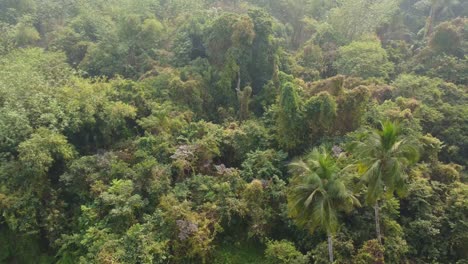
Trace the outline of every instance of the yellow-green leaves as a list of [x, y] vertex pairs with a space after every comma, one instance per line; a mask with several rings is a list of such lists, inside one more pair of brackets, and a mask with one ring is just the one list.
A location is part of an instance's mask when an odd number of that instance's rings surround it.
[[39, 128], [31, 137], [31, 138], [21, 143], [18, 148], [19, 154], [19, 159], [27, 169], [30, 169], [39, 173], [47, 173], [56, 160], [67, 161], [73, 158], [75, 153], [73, 148], [64, 136], [58, 133], [45, 128]]

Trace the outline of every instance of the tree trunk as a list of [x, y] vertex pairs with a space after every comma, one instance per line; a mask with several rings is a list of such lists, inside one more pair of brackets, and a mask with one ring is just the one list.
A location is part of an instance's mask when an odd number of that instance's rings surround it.
[[238, 77], [236, 89], [237, 92], [240, 92], [241, 80], [241, 76], [240, 67], [239, 65]]
[[433, 29], [433, 25], [435, 17], [435, 4], [437, 3], [433, 3], [431, 6], [430, 13], [427, 21], [426, 28], [424, 36], [425, 38], [430, 36], [432, 33]]
[[380, 222], [379, 209], [379, 205], [377, 200], [374, 206], [375, 216], [376, 232], [377, 238], [379, 243], [382, 244], [381, 234], [380, 227]]
[[334, 259], [333, 250], [333, 245], [332, 236], [329, 232], [328, 237], [328, 250], [330, 263], [333, 263]]

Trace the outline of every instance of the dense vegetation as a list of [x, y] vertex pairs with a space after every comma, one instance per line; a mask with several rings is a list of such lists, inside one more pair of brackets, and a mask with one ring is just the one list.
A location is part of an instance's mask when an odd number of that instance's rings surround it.
[[466, 168], [468, 157], [468, 1], [449, 0], [218, 0], [0, 0], [0, 263], [330, 263], [468, 263], [468, 190]]

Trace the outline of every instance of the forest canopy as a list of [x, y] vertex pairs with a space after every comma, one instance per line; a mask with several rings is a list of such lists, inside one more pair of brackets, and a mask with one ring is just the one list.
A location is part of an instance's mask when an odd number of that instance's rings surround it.
[[468, 263], [468, 39], [468, 1], [454, 0], [136, 0], [0, 0], [0, 263], [233, 263], [297, 264], [314, 263]]

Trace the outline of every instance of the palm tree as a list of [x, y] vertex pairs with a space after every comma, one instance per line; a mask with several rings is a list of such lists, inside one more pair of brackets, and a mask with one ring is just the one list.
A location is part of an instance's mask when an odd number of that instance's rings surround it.
[[355, 153], [359, 159], [358, 164], [358, 168], [362, 175], [362, 180], [367, 187], [366, 198], [366, 203], [374, 207], [375, 215], [376, 232], [378, 241], [382, 244], [380, 228], [379, 207], [379, 200], [386, 195], [392, 196], [395, 191], [401, 195], [404, 188], [407, 167], [418, 159], [418, 152], [416, 147], [407, 139], [402, 136], [399, 125], [389, 121], [381, 123], [381, 129], [371, 131], [363, 141], [355, 142]]
[[431, 6], [429, 15], [426, 22], [425, 31], [425, 37], [427, 37], [431, 35], [433, 31], [435, 22], [436, 22], [438, 16], [445, 15], [453, 16], [454, 14], [454, 8], [459, 4], [459, 0], [431, 0]]
[[347, 182], [347, 178], [341, 174], [335, 159], [323, 148], [321, 149], [314, 149], [303, 159], [290, 164], [291, 172], [293, 176], [288, 194], [288, 204], [289, 214], [299, 226], [307, 228], [312, 232], [317, 228], [323, 229], [328, 234], [328, 250], [330, 262], [333, 262], [333, 252], [332, 237], [338, 229], [338, 211], [343, 210], [348, 211], [352, 209], [353, 205], [359, 205], [359, 202], [348, 187]]

